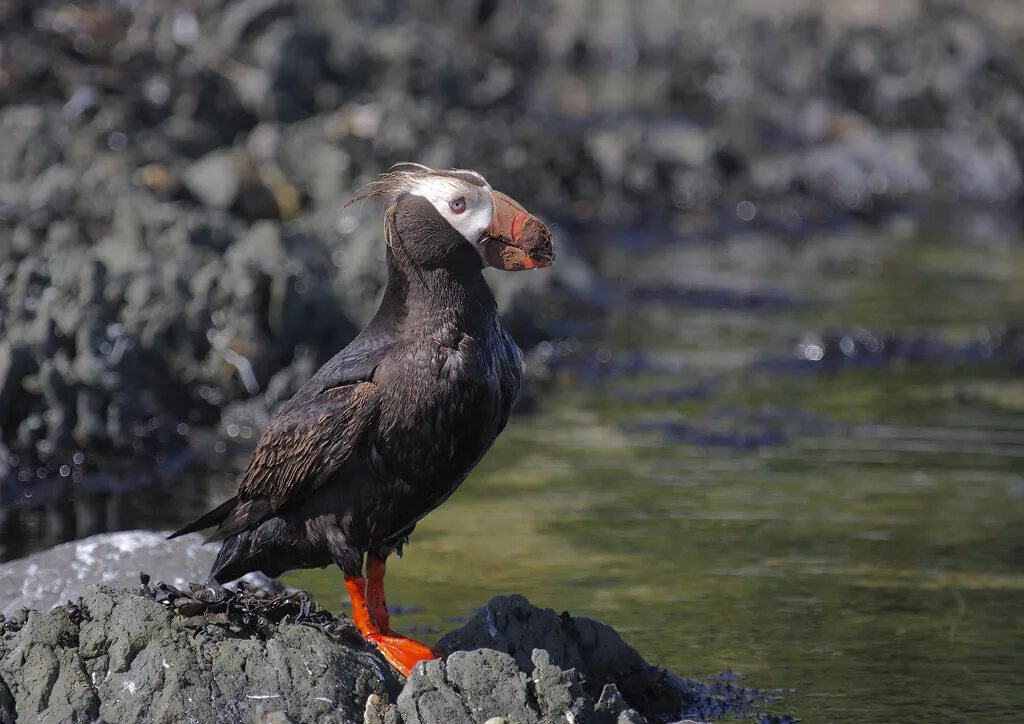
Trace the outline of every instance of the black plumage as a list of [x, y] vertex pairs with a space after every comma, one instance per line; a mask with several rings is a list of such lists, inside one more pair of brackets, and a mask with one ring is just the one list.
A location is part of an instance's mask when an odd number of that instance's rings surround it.
[[[418, 520], [446, 499], [466, 477], [505, 426], [521, 385], [521, 353], [500, 323], [495, 299], [481, 273], [489, 256], [514, 254], [526, 261], [491, 263], [513, 269], [547, 265], [551, 257], [548, 231], [518, 206], [510, 207], [475, 174], [461, 179], [451, 173], [420, 169], [390, 175], [379, 192], [387, 197], [385, 212], [388, 281], [379, 309], [370, 324], [347, 346], [322, 367], [280, 410], [259, 440], [234, 497], [175, 535], [216, 525], [212, 539], [224, 540], [210, 576], [224, 583], [256, 569], [274, 577], [290, 569], [338, 564], [348, 580], [361, 578], [365, 553], [382, 562], [409, 537]], [[476, 241], [454, 226], [437, 201], [409, 192], [417, 183], [429, 190], [461, 190], [494, 206], [488, 227]]]

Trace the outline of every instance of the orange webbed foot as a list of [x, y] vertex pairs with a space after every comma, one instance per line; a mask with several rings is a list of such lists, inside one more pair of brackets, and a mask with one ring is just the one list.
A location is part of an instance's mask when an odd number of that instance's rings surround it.
[[407, 678], [417, 663], [438, 658], [437, 653], [429, 647], [417, 641], [400, 635], [378, 634], [372, 634], [366, 638], [374, 644], [393, 668]]
[[393, 668], [407, 678], [418, 662], [438, 658], [438, 653], [421, 643], [396, 633], [391, 628], [383, 588], [383, 579], [385, 571], [384, 560], [371, 556], [367, 560], [368, 580], [361, 577], [346, 577], [345, 584], [352, 602], [353, 620], [365, 640], [374, 644]]

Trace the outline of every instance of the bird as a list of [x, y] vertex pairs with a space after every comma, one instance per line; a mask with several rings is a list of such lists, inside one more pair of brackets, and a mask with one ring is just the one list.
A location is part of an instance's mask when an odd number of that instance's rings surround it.
[[500, 321], [496, 301], [482, 273], [487, 266], [511, 272], [551, 266], [555, 255], [548, 226], [508, 196], [493, 189], [479, 172], [460, 169], [439, 170], [410, 162], [392, 167], [348, 203], [382, 198], [388, 279], [379, 307], [369, 324], [345, 347], [329, 360], [283, 405], [262, 432], [233, 497], [170, 537], [217, 526], [206, 540], [222, 542], [209, 578], [221, 584], [256, 571], [275, 577], [291, 569], [339, 566], [358, 630], [405, 677], [419, 661], [437, 658], [440, 653], [391, 629], [384, 588], [387, 558], [404, 547], [418, 522], [455, 492], [505, 427], [522, 384], [523, 355]]

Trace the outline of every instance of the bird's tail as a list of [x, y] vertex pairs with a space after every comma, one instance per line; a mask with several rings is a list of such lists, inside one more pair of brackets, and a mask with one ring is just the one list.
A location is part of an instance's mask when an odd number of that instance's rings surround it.
[[213, 510], [208, 512], [194, 522], [171, 534], [168, 538], [171, 539], [193, 532], [201, 530], [217, 525], [219, 526], [234, 510], [238, 502], [237, 496], [231, 498]]
[[224, 541], [210, 571], [210, 578], [222, 584], [231, 581], [259, 568], [250, 561], [250, 553], [252, 532], [245, 531]]
[[244, 530], [225, 539], [211, 568], [210, 577], [221, 583], [226, 583], [254, 571], [260, 571], [268, 576], [275, 577], [292, 568], [299, 567], [307, 567], [301, 550], [297, 553], [292, 546], [285, 546], [284, 550], [274, 543], [289, 539], [281, 533], [281, 521], [273, 521], [255, 530]]

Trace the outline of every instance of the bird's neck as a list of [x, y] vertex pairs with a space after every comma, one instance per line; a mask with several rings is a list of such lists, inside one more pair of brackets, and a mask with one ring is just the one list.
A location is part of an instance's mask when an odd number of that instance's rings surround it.
[[465, 332], [482, 331], [497, 319], [497, 307], [494, 297], [479, 268], [452, 269], [444, 267], [432, 269], [425, 269], [401, 263], [398, 259], [388, 258], [388, 281], [378, 313], [381, 322], [389, 323], [402, 330], [417, 333], [452, 325]]

